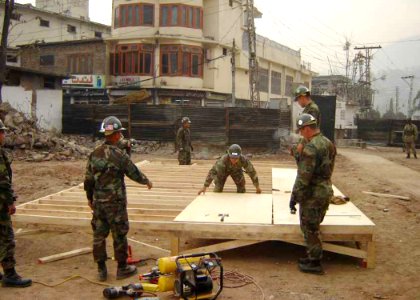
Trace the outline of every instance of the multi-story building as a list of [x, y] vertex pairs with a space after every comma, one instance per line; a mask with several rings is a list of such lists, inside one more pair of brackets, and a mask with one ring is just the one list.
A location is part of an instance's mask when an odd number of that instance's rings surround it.
[[103, 39], [96, 38], [70, 41], [43, 43], [38, 43], [27, 45], [23, 45], [19, 47], [20, 58], [22, 67], [29, 69], [58, 74], [65, 74], [67, 78], [63, 80], [64, 98], [69, 100], [72, 103], [108, 103], [108, 96], [105, 88], [106, 60], [106, 46]]
[[[110, 26], [105, 25], [89, 21], [88, 14], [88, 8], [89, 0], [69, 0], [65, 1], [47, 0], [36, 0], [36, 7], [29, 4], [21, 4], [15, 3], [15, 7], [11, 19], [11, 24], [9, 29], [8, 44], [8, 48], [14, 48], [19, 45], [48, 42], [70, 41], [75, 40], [98, 38], [105, 38], [110, 36]], [[3, 26], [4, 14], [4, 1], [0, 0], [0, 26]], [[12, 63], [15, 59], [10, 54], [8, 60]]]
[[[113, 0], [112, 36], [106, 39], [109, 69], [108, 83], [114, 96], [129, 94], [132, 89], [141, 88], [149, 91], [154, 103], [185, 103], [208, 106], [220, 106], [229, 105], [232, 97], [232, 55], [235, 55], [235, 80], [237, 105], [250, 106], [248, 34], [246, 25], [247, 15], [243, 0], [147, 0], [139, 1]], [[261, 107], [276, 107], [270, 104], [290, 101], [293, 88], [298, 83], [310, 85], [312, 72], [302, 65], [300, 52], [289, 48], [261, 36], [257, 36], [257, 56], [259, 64], [259, 84]], [[233, 50], [233, 41], [237, 43]]]

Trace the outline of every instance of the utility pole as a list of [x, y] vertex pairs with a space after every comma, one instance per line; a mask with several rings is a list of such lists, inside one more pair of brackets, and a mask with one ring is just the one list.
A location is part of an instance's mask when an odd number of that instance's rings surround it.
[[[413, 87], [414, 75], [410, 75], [408, 76], [404, 76], [400, 78], [410, 87], [408, 101], [408, 117], [411, 118], [414, 110], [414, 103], [412, 101]], [[410, 83], [406, 80], [406, 79], [410, 79]]]
[[11, 16], [14, 8], [14, 0], [6, 0], [4, 6], [5, 4], [5, 12], [2, 32], [0, 48], [0, 103], [2, 103], [2, 88], [6, 80], [6, 67], [7, 47], [8, 35]]
[[250, 99], [253, 107], [260, 107], [259, 81], [258, 74], [258, 62], [256, 52], [256, 32], [254, 16], [254, 0], [246, 0], [247, 23], [249, 56], [249, 73], [250, 95]]
[[231, 62], [232, 72], [232, 107], [235, 107], [236, 105], [236, 95], [235, 97], [236, 91], [236, 84], [235, 80], [236, 76], [236, 46], [235, 39], [233, 39], [232, 52]]
[[375, 46], [365, 47], [367, 46], [360, 47], [356, 47], [353, 49], [358, 50], [365, 50], [366, 52], [364, 59], [365, 57], [365, 78], [364, 82], [362, 81], [367, 87], [367, 92], [366, 90], [367, 95], [365, 95], [365, 108], [368, 110], [372, 108], [372, 103], [371, 82], [371, 72], [370, 68], [371, 68], [370, 64], [372, 57], [371, 50], [375, 49], [379, 49], [383, 48], [379, 45], [380, 46]]
[[400, 113], [399, 112], [399, 88], [400, 87], [396, 86], [396, 96], [395, 94], [396, 101], [396, 105], [395, 103], [396, 107], [396, 114]]

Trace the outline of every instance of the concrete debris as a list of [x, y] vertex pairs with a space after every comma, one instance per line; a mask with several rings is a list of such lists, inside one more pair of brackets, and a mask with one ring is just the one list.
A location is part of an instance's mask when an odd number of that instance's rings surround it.
[[29, 119], [22, 113], [11, 107], [9, 103], [2, 103], [0, 106], [0, 117], [8, 129], [5, 143], [3, 147], [13, 150], [13, 158], [19, 160], [33, 161], [37, 162], [55, 160], [66, 160], [79, 159], [87, 157], [94, 147], [91, 137], [81, 136], [61, 136], [52, 132], [46, 131], [39, 128], [34, 120]]

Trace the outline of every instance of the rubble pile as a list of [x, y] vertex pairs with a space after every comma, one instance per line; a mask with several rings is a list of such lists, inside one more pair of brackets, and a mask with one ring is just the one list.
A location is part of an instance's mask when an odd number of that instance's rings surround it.
[[0, 104], [0, 116], [8, 130], [4, 147], [13, 149], [13, 153], [14, 159], [21, 160], [32, 161], [67, 160], [85, 158], [92, 150], [95, 144], [91, 141], [91, 137], [81, 136], [61, 136], [56, 133], [39, 129], [35, 121], [27, 118], [24, 114], [14, 109], [7, 103]]

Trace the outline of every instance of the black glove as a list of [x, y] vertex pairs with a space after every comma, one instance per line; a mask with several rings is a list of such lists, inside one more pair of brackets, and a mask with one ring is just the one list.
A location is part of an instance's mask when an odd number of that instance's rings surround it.
[[294, 194], [292, 194], [290, 199], [289, 206], [291, 215], [292, 214], [296, 214], [297, 209], [296, 208], [296, 204], [297, 204], [295, 200], [294, 199]]

